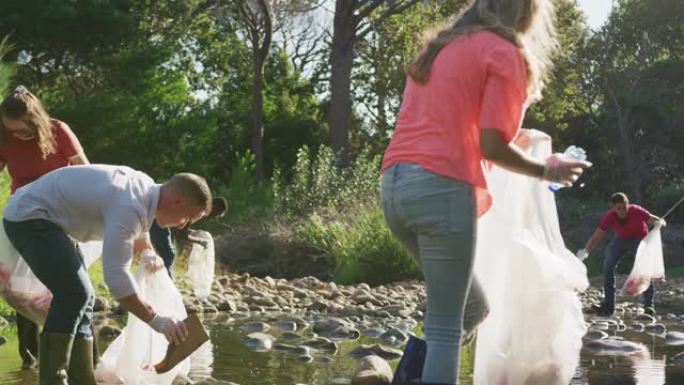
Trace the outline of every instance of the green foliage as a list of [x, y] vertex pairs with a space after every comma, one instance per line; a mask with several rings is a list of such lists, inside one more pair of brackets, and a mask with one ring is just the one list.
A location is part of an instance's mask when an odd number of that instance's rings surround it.
[[274, 195], [274, 204], [277, 212], [289, 215], [303, 215], [316, 210], [327, 209], [340, 209], [366, 204], [377, 203], [380, 157], [367, 151], [360, 153], [348, 168], [340, 170], [337, 166], [338, 160], [329, 147], [320, 146], [316, 154], [312, 154], [307, 146], [300, 148], [289, 181], [284, 176], [284, 172], [277, 170], [272, 180]]
[[343, 213], [328, 212], [324, 217], [315, 213], [311, 215], [297, 227], [295, 233], [297, 239], [331, 260], [334, 280], [340, 283], [347, 284], [365, 282], [373, 285], [377, 285], [400, 280], [421, 278], [422, 275], [414, 259], [392, 234], [386, 224], [382, 212], [376, 206], [355, 208]]
[[270, 218], [272, 213], [272, 192], [268, 183], [257, 183], [254, 172], [255, 162], [252, 152], [246, 151], [243, 155], [235, 154], [238, 161], [233, 167], [230, 179], [227, 185], [214, 189], [213, 194], [216, 196], [222, 196], [226, 198], [229, 204], [227, 216], [231, 221], [239, 222], [244, 221], [258, 221], [265, 218]]

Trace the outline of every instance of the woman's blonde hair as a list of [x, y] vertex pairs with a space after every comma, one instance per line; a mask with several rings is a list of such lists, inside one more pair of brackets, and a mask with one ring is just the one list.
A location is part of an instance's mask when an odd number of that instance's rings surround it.
[[[56, 144], [49, 115], [48, 115], [39, 99], [34, 95], [25, 87], [20, 85], [5, 98], [0, 105], [0, 117], [9, 120], [20, 120], [24, 122], [30, 130], [37, 142], [43, 158], [56, 151]], [[0, 141], [4, 142], [9, 134], [0, 118], [0, 128], [1, 130]]]
[[478, 31], [487, 30], [497, 34], [521, 49], [526, 63], [528, 74], [528, 100], [532, 101], [540, 99], [545, 80], [552, 65], [552, 57], [557, 47], [557, 43], [554, 24], [554, 14], [553, 0], [473, 0], [447, 27], [427, 35], [425, 47], [408, 68], [408, 75], [417, 83], [425, 83], [429, 79], [432, 64], [441, 49], [456, 38]]

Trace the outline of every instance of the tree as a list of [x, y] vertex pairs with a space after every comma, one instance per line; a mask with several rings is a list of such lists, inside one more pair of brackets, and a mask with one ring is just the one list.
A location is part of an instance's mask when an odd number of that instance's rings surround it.
[[[595, 95], [587, 109], [599, 110], [597, 122], [603, 130], [610, 129], [605, 135], [605, 149], [614, 148], [619, 160], [616, 167], [620, 172], [616, 181], [618, 185], [625, 184], [635, 201], [642, 201], [645, 192], [652, 191], [654, 186], [660, 186], [675, 175], [670, 172], [664, 173], [653, 170], [673, 170], [679, 151], [669, 152], [657, 146], [660, 160], [655, 162], [653, 142], [642, 140], [646, 137], [665, 137], [664, 148], [675, 139], [670, 116], [676, 115], [677, 102], [682, 100], [681, 72], [676, 70], [681, 64], [684, 51], [684, 26], [681, 22], [681, 16], [684, 12], [684, 3], [676, 0], [621, 0], [613, 10], [607, 24], [590, 39], [584, 51], [583, 67], [588, 74], [582, 91], [589, 95]], [[611, 154], [610, 150], [602, 152]]]
[[351, 77], [355, 53], [356, 43], [382, 24], [386, 20], [393, 15], [401, 13], [418, 3], [421, 0], [395, 0], [391, 1], [379, 0], [336, 0], [333, 24], [333, 31], [330, 61], [331, 68], [330, 87], [330, 109], [329, 114], [330, 130], [330, 145], [333, 150], [342, 156], [342, 165], [346, 164], [348, 159], [346, 155], [349, 145], [349, 136], [352, 112]]

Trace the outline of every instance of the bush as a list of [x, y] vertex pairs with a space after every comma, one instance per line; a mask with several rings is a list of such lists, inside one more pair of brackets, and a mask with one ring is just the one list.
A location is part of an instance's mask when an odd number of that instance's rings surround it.
[[372, 205], [377, 204], [380, 156], [374, 156], [368, 151], [364, 151], [356, 157], [349, 167], [341, 170], [337, 167], [338, 160], [334, 153], [327, 146], [320, 146], [316, 153], [312, 153], [308, 147], [304, 146], [298, 151], [296, 160], [290, 180], [285, 180], [282, 170], [276, 169], [272, 179], [274, 206], [276, 212], [283, 215], [300, 216], [306, 216], [315, 211], [328, 210], [343, 211], [347, 208], [365, 204]]
[[255, 157], [251, 152], [247, 151], [244, 155], [236, 154], [237, 162], [233, 168], [230, 179], [227, 186], [221, 186], [213, 188], [213, 195], [218, 196], [222, 196], [228, 200], [228, 211], [226, 215], [227, 220], [239, 222], [244, 221], [258, 221], [272, 216], [273, 208], [271, 187], [267, 182], [258, 183], [255, 178]]
[[386, 224], [381, 210], [375, 206], [364, 206], [345, 214], [328, 213], [328, 220], [317, 214], [311, 215], [308, 220], [299, 226], [296, 232], [297, 237], [304, 243], [328, 255], [332, 266], [334, 280], [343, 284], [363, 282], [373, 285], [377, 285], [400, 280], [419, 278], [423, 276], [414, 259], [400, 243], [394, 238]]

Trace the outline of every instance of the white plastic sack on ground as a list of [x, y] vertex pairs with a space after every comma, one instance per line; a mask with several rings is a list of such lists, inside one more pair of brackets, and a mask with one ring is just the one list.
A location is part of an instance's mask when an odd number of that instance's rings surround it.
[[[478, 329], [473, 382], [477, 385], [564, 385], [569, 383], [579, 362], [579, 354], [586, 328], [577, 292], [588, 288], [585, 266], [565, 247], [560, 231], [554, 195], [548, 188], [548, 183], [493, 167], [486, 175], [494, 201], [493, 206], [478, 222], [475, 272], [482, 285], [490, 305], [490, 314]], [[531, 155], [544, 159], [551, 153], [551, 142], [548, 136], [536, 130], [525, 130], [517, 142]]]
[[209, 232], [204, 231], [193, 232], [193, 236], [197, 236], [204, 240], [207, 244], [203, 245], [193, 243], [192, 249], [188, 258], [188, 268], [187, 275], [190, 281], [196, 296], [201, 299], [207, 298], [211, 292], [211, 286], [214, 280], [215, 270], [215, 252], [213, 238]]
[[[52, 297], [50, 292], [35, 276], [21, 256], [12, 245], [6, 235], [2, 221], [0, 221], [0, 296], [17, 311], [35, 323], [42, 325], [45, 320]], [[102, 248], [102, 241], [92, 241], [79, 244], [87, 268], [100, 257]]]
[[[177, 375], [186, 376], [190, 367], [189, 358], [183, 361], [170, 371], [161, 375], [156, 373], [151, 366], [162, 360], [166, 354], [168, 343], [163, 335], [154, 331], [145, 323], [133, 315], [129, 315], [127, 324], [122, 333], [114, 340], [103, 354], [95, 372], [99, 384], [154, 385], [170, 385]], [[180, 319], [185, 319], [187, 315], [183, 304], [182, 297], [164, 269], [150, 275], [144, 268], [140, 268], [134, 273], [139, 289], [138, 294], [148, 302], [160, 315], [174, 317]]]
[[632, 296], [636, 296], [647, 290], [652, 281], [664, 280], [665, 274], [660, 229], [661, 225], [659, 222], [639, 244], [631, 273], [625, 282], [621, 290], [622, 295]]

